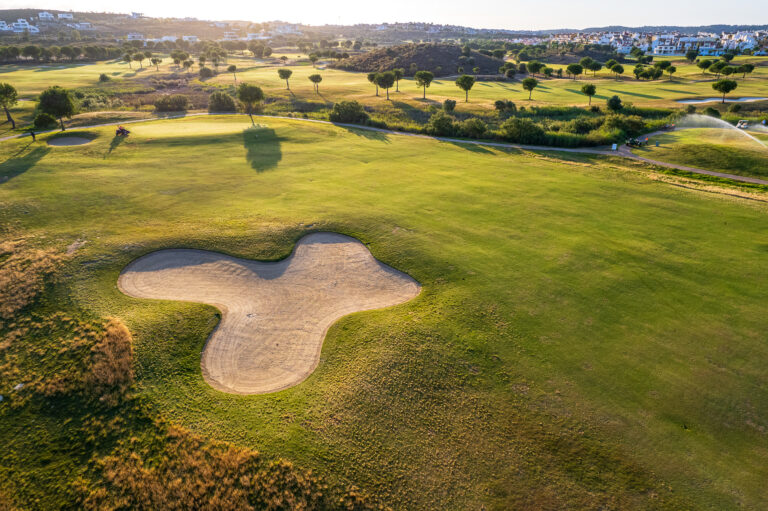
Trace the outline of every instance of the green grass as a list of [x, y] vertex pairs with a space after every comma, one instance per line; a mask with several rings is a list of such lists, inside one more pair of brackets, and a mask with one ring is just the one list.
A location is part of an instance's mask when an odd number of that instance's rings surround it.
[[[78, 238], [87, 241], [75, 254], [49, 303], [75, 316], [123, 318], [135, 335], [138, 392], [155, 413], [208, 437], [230, 441], [312, 468], [332, 481], [356, 483], [398, 509], [599, 509], [760, 509], [766, 506], [768, 402], [765, 334], [768, 327], [768, 246], [765, 242], [766, 207], [755, 203], [672, 187], [599, 159], [571, 162], [525, 152], [476, 147], [291, 121], [261, 120], [267, 127], [248, 134], [248, 118], [217, 117], [135, 124], [128, 139], [113, 140], [110, 129], [88, 130], [100, 136], [85, 147], [54, 147], [22, 140], [1, 143], [0, 223], [43, 244], [64, 248]], [[260, 259], [284, 258], [304, 232], [331, 229], [361, 238], [379, 259], [415, 277], [424, 287], [419, 298], [391, 309], [348, 315], [329, 331], [317, 370], [301, 385], [269, 396], [238, 396], [219, 393], [205, 384], [199, 369], [200, 350], [217, 320], [216, 310], [202, 305], [131, 299], [115, 289], [118, 272], [134, 257], [162, 247], [197, 247]], [[58, 463], [67, 470], [45, 472], [49, 478], [65, 477], [88, 447], [85, 443]], [[18, 460], [2, 485], [14, 493], [27, 468]], [[35, 430], [13, 427], [20, 450], [32, 448]], [[80, 441], [65, 431], [41, 449], [60, 454], [59, 443]], [[22, 424], [53, 421], [47, 411], [29, 411]], [[30, 502], [53, 482], [24, 487]], [[14, 417], [0, 412], [0, 431]]]
[[[660, 161], [675, 163], [703, 169], [761, 178], [768, 177], [768, 147], [748, 138], [739, 132], [714, 128], [689, 129], [658, 135], [651, 138], [649, 146], [632, 149], [636, 154]], [[660, 143], [660, 147], [655, 147], [656, 140]]]

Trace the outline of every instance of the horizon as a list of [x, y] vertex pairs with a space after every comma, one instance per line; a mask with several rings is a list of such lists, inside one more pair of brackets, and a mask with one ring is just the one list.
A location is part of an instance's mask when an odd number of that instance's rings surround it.
[[[435, 9], [429, 4], [411, 4], [401, 0], [393, 0], [385, 10], [360, 4], [351, 0], [337, 0], [329, 4], [320, 5], [302, 0], [291, 10], [302, 14], [286, 15], [284, 6], [270, 5], [245, 10], [236, 4], [190, 7], [175, 1], [159, 4], [145, 0], [139, 0], [131, 4], [131, 10], [152, 18], [179, 18], [190, 17], [213, 21], [247, 21], [257, 23], [277, 20], [312, 26], [399, 23], [428, 23], [463, 26], [478, 29], [527, 31], [570, 30], [578, 31], [593, 27], [620, 26], [637, 28], [645, 26], [669, 26], [692, 27], [714, 25], [768, 25], [768, 15], [758, 0], [746, 0], [737, 13], [717, 14], [720, 5], [713, 0], [684, 0], [670, 5], [662, 0], [648, 0], [640, 12], [630, 5], [612, 7], [609, 13], [594, 12], [564, 0], [546, 0], [538, 3], [535, 10], [526, 9], [526, 4], [519, 0], [507, 3], [496, 0], [489, 2], [486, 9], [465, 14], [463, 5], [456, 0], [448, 0]], [[103, 3], [92, 0], [77, 0], [73, 1], [45, 0], [32, 3], [24, 1], [10, 0], [4, 9], [31, 9], [104, 13], [123, 13], [127, 11], [106, 9]], [[410, 17], [403, 19], [403, 11], [412, 13]], [[759, 21], [743, 22], [751, 18]], [[341, 11], [343, 15], [330, 14]], [[659, 15], [665, 20], [659, 23]]]

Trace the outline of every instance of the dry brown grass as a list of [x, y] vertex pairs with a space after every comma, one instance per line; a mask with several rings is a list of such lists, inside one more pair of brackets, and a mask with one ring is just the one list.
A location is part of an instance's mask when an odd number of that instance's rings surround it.
[[0, 242], [0, 318], [7, 320], [11, 319], [22, 309], [31, 303], [40, 293], [44, 288], [47, 279], [53, 275], [63, 258], [63, 256], [50, 249], [44, 250], [25, 247], [24, 239]]
[[88, 381], [92, 392], [105, 402], [113, 404], [125, 393], [132, 383], [134, 374], [132, 366], [133, 354], [132, 336], [126, 326], [117, 319], [112, 318], [106, 324], [104, 334], [100, 340], [93, 348], [93, 363]]
[[106, 484], [90, 491], [84, 501], [84, 509], [113, 510], [124, 509], [147, 510], [191, 510], [212, 511], [237, 509], [278, 511], [283, 510], [307, 511], [312, 510], [365, 510], [376, 509], [364, 497], [351, 492], [341, 496], [332, 496], [325, 484], [308, 471], [298, 469], [284, 461], [266, 462], [257, 452], [223, 443], [206, 441], [183, 430], [170, 427], [159, 452], [137, 451], [129, 443], [98, 462]]

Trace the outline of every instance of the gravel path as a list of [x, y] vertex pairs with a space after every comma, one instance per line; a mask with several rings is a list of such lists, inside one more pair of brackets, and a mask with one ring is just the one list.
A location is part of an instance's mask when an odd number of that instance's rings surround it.
[[314, 233], [301, 238], [290, 258], [277, 262], [260, 262], [235, 258], [215, 252], [196, 250], [162, 250], [148, 254], [130, 263], [119, 276], [118, 285], [122, 292], [132, 297], [198, 302], [216, 306], [223, 313], [220, 324], [208, 340], [202, 355], [201, 365], [204, 378], [213, 387], [224, 392], [242, 394], [258, 394], [278, 391], [296, 385], [308, 377], [318, 365], [322, 344], [328, 329], [337, 319], [354, 312], [392, 306], [408, 301], [420, 293], [420, 285], [409, 276], [377, 261], [365, 246], [356, 239], [335, 233]]

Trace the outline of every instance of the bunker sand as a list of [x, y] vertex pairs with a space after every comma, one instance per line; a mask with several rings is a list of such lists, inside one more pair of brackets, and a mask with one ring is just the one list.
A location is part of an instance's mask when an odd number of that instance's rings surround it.
[[322, 343], [329, 327], [339, 318], [354, 312], [393, 306], [408, 301], [420, 293], [420, 285], [409, 276], [377, 261], [363, 244], [353, 238], [334, 233], [314, 233], [301, 238], [290, 258], [277, 262], [262, 262], [246, 260], [208, 251], [181, 249], [161, 250], [142, 257], [129, 264], [119, 276], [118, 285], [123, 293], [135, 297], [198, 302], [215, 306], [222, 311], [222, 320], [207, 342], [202, 355], [201, 365], [204, 378], [213, 387], [224, 392], [243, 394], [257, 394], [273, 392], [296, 385], [308, 377], [318, 364]]
[[83, 137], [72, 136], [67, 137], [59, 137], [48, 140], [48, 145], [55, 146], [69, 146], [84, 145], [89, 143], [93, 140]]

